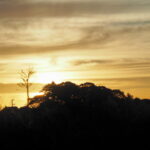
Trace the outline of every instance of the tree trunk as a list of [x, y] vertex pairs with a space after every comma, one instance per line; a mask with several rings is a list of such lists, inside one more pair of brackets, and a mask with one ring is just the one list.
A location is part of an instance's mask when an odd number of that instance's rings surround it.
[[30, 101], [29, 94], [29, 85], [27, 83], [27, 105], [28, 105]]

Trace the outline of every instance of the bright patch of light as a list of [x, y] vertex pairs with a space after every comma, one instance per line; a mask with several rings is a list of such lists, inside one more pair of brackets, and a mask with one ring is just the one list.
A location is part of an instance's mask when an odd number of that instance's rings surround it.
[[31, 93], [31, 97], [40, 96], [40, 95], [44, 95], [44, 93], [42, 92], [33, 92], [35, 93]]
[[60, 72], [51, 72], [49, 73], [42, 73], [38, 75], [37, 80], [36, 82], [41, 83], [49, 83], [53, 82], [57, 83], [61, 83], [65, 78], [64, 74]]

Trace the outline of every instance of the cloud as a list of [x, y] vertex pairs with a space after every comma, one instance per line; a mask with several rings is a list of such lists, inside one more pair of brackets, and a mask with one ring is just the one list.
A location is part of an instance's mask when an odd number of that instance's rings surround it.
[[[25, 92], [25, 89], [24, 88], [20, 88], [17, 84], [18, 83], [4, 83], [6, 84], [0, 83], [0, 93], [4, 93], [2, 94], [7, 93], [7, 94], [10, 93], [8, 94], [13, 93], [21, 93]], [[30, 88], [31, 92], [36, 92], [41, 90], [44, 86], [44, 84], [36, 83], [34, 83], [32, 87], [31, 85], [31, 90]]]
[[[62, 36], [62, 42], [56, 44], [52, 43], [50, 39], [46, 38], [52, 34], [50, 33], [46, 33], [49, 34], [47, 37], [42, 38], [35, 33], [33, 32], [35, 36], [35, 37], [31, 34], [27, 32], [22, 31], [22, 34], [20, 34], [21, 30], [17, 35], [17, 30], [9, 33], [7, 34], [0, 34], [3, 35], [0, 39], [1, 39], [0, 50], [0, 55], [20, 55], [25, 54], [23, 55], [42, 53], [56, 53], [62, 51], [73, 50], [77, 50], [77, 51], [90, 49], [95, 50], [109, 49], [113, 48], [114, 53], [116, 50], [112, 47], [114, 47], [115, 42], [118, 42], [118, 46], [119, 50], [121, 45], [122, 48], [127, 47], [128, 47], [128, 49], [133, 46], [137, 47], [138, 50], [140, 46], [141, 47], [145, 48], [149, 45], [148, 41], [146, 42], [147, 39], [149, 39], [149, 31], [150, 27], [149, 24], [143, 25], [131, 25], [125, 26], [127, 25], [118, 26], [112, 24], [104, 26], [83, 27], [79, 28], [75, 28], [73, 29], [77, 31], [75, 32], [80, 32], [79, 37], [78, 37], [74, 40], [75, 37], [71, 37], [69, 36], [70, 32], [68, 34], [66, 31], [66, 35]], [[72, 40], [68, 41], [64, 39], [65, 42], [63, 42], [63, 36], [64, 38], [67, 34]], [[134, 44], [129, 44], [132, 42]], [[29, 40], [32, 39], [31, 41]]]
[[[137, 58], [131, 59], [127, 58], [121, 59], [121, 58], [119, 59], [83, 59], [71, 61], [70, 63], [74, 68], [75, 70], [75, 67], [79, 68], [79, 66], [82, 71], [93, 70], [91, 71], [107, 70], [126, 71], [130, 74], [132, 72], [136, 72], [140, 74], [135, 74], [136, 76], [143, 75], [144, 72], [146, 76], [147, 75], [150, 75], [150, 60], [146, 58]], [[86, 65], [86, 69], [84, 69], [85, 67]]]
[[22, 2], [18, 0], [9, 1], [7, 0], [6, 2], [0, 3], [0, 16], [1, 18], [6, 17], [21, 17], [19, 18], [26, 17], [66, 17], [92, 15], [103, 14], [122, 13], [139, 12], [143, 11], [141, 12], [149, 11], [149, 3], [139, 3], [139, 1], [131, 2], [127, 1], [113, 1], [115, 0], [109, 1], [66, 1], [62, 2], [58, 1], [35, 1], [37, 2], [32, 1]]
[[95, 59], [91, 60], [80, 60], [72, 61], [71, 64], [75, 66], [86, 65], [92, 65], [90, 64], [95, 65], [107, 64], [113, 62], [112, 60], [102, 60]]

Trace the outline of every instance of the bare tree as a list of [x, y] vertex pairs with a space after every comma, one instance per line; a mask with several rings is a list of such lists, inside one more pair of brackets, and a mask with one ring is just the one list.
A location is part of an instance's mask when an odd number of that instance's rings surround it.
[[32, 82], [31, 84], [30, 79], [33, 75], [34, 73], [35, 75], [35, 70], [34, 72], [33, 68], [30, 68], [26, 70], [20, 70], [22, 71], [18, 74], [20, 74], [21, 82], [22, 83], [17, 84], [21, 87], [26, 88], [27, 98], [27, 105], [28, 105], [30, 101], [29, 90], [29, 89], [32, 85]]

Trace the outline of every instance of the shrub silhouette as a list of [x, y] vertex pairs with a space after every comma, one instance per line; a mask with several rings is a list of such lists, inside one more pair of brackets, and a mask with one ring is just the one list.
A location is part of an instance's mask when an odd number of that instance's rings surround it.
[[[50, 148], [56, 148], [63, 145], [74, 144], [72, 145], [76, 146], [80, 144], [88, 146], [89, 144], [94, 146], [96, 139], [103, 143], [106, 138], [114, 136], [117, 137], [122, 137], [145, 136], [150, 134], [150, 128], [149, 130], [150, 122], [149, 120], [150, 116], [150, 101], [137, 98], [133, 98], [133, 96], [129, 94], [125, 95], [122, 91], [118, 90], [112, 90], [103, 86], [97, 86], [92, 83], [84, 83], [80, 85], [75, 84], [70, 82], [64, 82], [59, 84], [53, 83], [45, 85], [41, 91], [45, 93], [39, 96], [35, 96], [32, 100], [29, 105], [21, 108], [11, 107], [7, 107], [0, 111], [0, 127], [1, 137], [2, 146], [6, 146], [6, 138], [10, 143], [11, 147], [16, 139], [21, 143], [23, 143], [23, 139], [27, 140], [31, 142], [34, 148], [41, 146], [43, 148], [47, 146]], [[30, 145], [27, 141], [27, 147]], [[108, 142], [106, 139], [106, 143]]]

